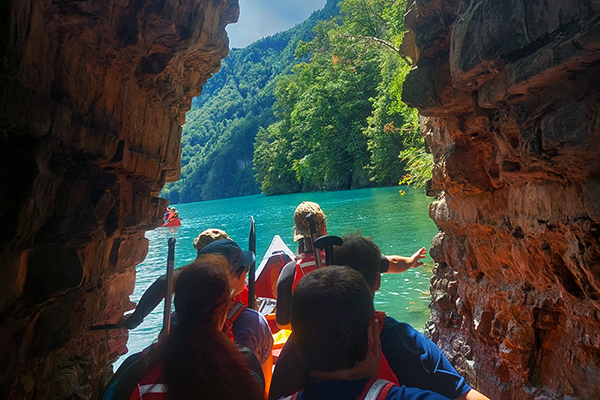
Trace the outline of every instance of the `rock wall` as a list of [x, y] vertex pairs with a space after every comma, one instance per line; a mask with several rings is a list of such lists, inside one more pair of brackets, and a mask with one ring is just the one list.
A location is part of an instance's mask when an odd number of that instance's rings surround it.
[[600, 0], [415, 0], [405, 21], [414, 35], [419, 60], [404, 83], [404, 100], [421, 111], [423, 130], [434, 157], [433, 181], [430, 189], [436, 196], [429, 213], [440, 229], [432, 244], [431, 255], [437, 263], [431, 285], [432, 315], [427, 331], [474, 386], [493, 399], [600, 399], [600, 165]]
[[105, 367], [125, 351], [127, 331], [87, 331], [91, 325], [116, 322], [131, 305], [128, 299], [134, 288], [135, 266], [145, 258], [148, 245], [143, 231], [156, 227], [167, 203], [157, 197], [163, 183], [179, 178], [181, 125], [190, 104], [208, 78], [217, 71], [229, 48], [225, 25], [237, 21], [239, 11], [238, 0], [8, 0], [0, 4], [0, 361], [0, 399], [73, 399], [97, 397], [106, 378]]

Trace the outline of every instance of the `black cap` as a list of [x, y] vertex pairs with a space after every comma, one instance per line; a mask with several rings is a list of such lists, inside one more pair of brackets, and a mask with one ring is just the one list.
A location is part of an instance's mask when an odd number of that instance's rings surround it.
[[217, 253], [222, 255], [228, 260], [228, 269], [231, 274], [237, 272], [240, 268], [251, 265], [255, 260], [254, 254], [250, 251], [245, 251], [241, 249], [237, 243], [229, 239], [222, 239], [213, 242], [207, 245], [197, 252], [198, 255]]

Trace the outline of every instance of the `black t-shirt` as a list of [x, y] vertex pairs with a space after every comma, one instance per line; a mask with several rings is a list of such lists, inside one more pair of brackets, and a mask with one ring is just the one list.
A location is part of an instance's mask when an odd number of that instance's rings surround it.
[[277, 285], [277, 297], [276, 322], [280, 325], [285, 325], [290, 323], [290, 318], [292, 289], [294, 280], [296, 260], [292, 260], [283, 267], [280, 273]]

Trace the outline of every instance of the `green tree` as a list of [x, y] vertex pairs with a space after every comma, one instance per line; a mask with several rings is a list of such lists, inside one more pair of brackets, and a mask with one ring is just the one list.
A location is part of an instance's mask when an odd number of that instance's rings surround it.
[[[375, 184], [387, 185], [396, 183], [411, 164], [400, 161], [400, 154], [407, 149], [423, 148], [424, 144], [418, 130], [417, 113], [401, 102], [402, 83], [410, 68], [405, 58], [399, 54], [398, 47], [405, 32], [403, 21], [397, 21], [406, 3], [381, 0], [346, 0], [340, 3], [340, 15], [315, 25], [315, 39], [306, 43], [298, 43], [296, 57], [310, 57], [309, 61], [295, 65], [292, 76], [279, 80], [275, 92], [274, 114], [280, 120], [256, 139], [255, 166], [257, 180], [263, 184], [268, 175], [265, 168], [275, 168], [279, 163], [268, 161], [292, 158], [292, 169], [302, 190], [323, 190], [360, 187]], [[281, 193], [270, 183], [261, 187], [266, 194]], [[265, 151], [265, 143], [278, 143]], [[278, 151], [288, 152], [284, 158]]]

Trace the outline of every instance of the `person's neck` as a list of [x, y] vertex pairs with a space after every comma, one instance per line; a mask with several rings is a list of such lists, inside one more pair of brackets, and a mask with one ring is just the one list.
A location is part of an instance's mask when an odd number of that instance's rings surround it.
[[352, 368], [344, 370], [330, 372], [314, 371], [310, 371], [310, 376], [318, 380], [356, 380], [360, 379], [373, 378], [377, 376], [377, 371], [373, 371], [373, 368], [368, 365], [370, 364], [362, 362]]

